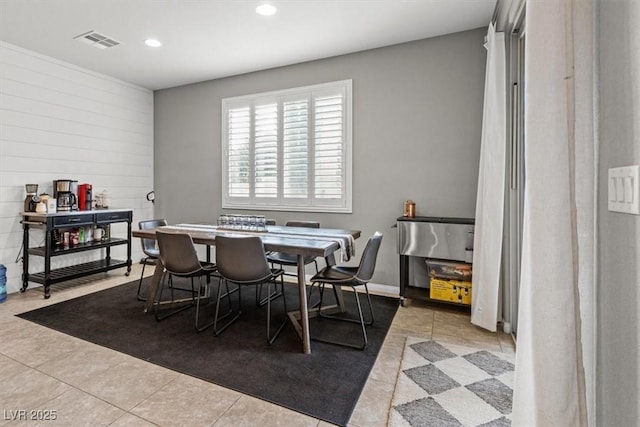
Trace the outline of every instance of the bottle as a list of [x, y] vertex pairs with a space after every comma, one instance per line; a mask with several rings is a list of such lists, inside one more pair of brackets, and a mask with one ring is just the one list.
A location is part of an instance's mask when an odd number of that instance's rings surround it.
[[0, 264], [0, 303], [1, 303], [5, 301], [7, 297], [6, 284], [6, 267], [2, 264]]

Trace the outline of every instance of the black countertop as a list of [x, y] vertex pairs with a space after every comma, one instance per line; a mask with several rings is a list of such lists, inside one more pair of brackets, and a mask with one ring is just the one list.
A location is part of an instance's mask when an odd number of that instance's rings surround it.
[[444, 223], [462, 224], [475, 225], [475, 218], [462, 218], [440, 217], [428, 217], [422, 216], [408, 217], [402, 216], [397, 218], [397, 221], [418, 222]]

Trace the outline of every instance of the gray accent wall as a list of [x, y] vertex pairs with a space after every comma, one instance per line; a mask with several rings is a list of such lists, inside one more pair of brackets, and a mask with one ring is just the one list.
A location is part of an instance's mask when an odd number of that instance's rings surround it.
[[640, 416], [640, 216], [609, 212], [607, 206], [607, 174], [609, 168], [640, 164], [640, 51], [640, 3], [634, 0], [598, 2], [599, 14], [597, 21], [599, 25], [600, 85], [600, 154], [599, 177], [599, 252], [597, 358], [597, 426], [638, 426]]
[[222, 211], [221, 202], [221, 102], [223, 98], [347, 79], [353, 80], [353, 212], [349, 214], [331, 214], [292, 212], [258, 212], [282, 224], [291, 219], [319, 220], [322, 226], [362, 230], [364, 237], [357, 242], [358, 259], [367, 237], [377, 231], [384, 232], [384, 237], [373, 282], [378, 284], [399, 285], [399, 273], [394, 224], [403, 211], [403, 203], [407, 198], [416, 201], [418, 215], [433, 216], [474, 217], [475, 209], [482, 115], [486, 53], [483, 45], [486, 28], [474, 30], [336, 57], [173, 88], [155, 92], [155, 168], [156, 216], [166, 218], [170, 223], [191, 222], [215, 223], [219, 214], [242, 211]]

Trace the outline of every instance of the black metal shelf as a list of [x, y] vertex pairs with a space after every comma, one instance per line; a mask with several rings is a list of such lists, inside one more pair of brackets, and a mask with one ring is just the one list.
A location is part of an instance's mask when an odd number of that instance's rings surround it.
[[[74, 253], [120, 245], [128, 244], [128, 239], [120, 238], [111, 238], [106, 240], [102, 240], [98, 242], [81, 243], [81, 244], [66, 246], [65, 247], [59, 246], [53, 247], [50, 252], [50, 257]], [[30, 255], [45, 256], [45, 247], [28, 248], [28, 252]]]
[[[131, 227], [133, 211], [129, 209], [112, 209], [101, 211], [78, 211], [44, 214], [29, 212], [22, 212], [23, 246], [25, 253], [23, 259], [22, 292], [26, 291], [30, 281], [43, 284], [45, 299], [50, 297], [50, 285], [56, 283], [75, 279], [89, 275], [126, 267], [128, 276], [131, 269]], [[127, 227], [126, 238], [114, 237], [103, 240], [67, 246], [55, 246], [55, 232], [80, 226], [97, 227], [104, 227], [115, 223], [126, 223]], [[52, 257], [102, 249], [105, 249], [100, 260], [76, 264], [71, 266], [61, 268], [51, 269], [51, 261]], [[33, 228], [44, 228], [45, 236], [45, 246], [29, 247], [30, 235], [29, 231]], [[39, 256], [44, 258], [44, 271], [33, 274], [29, 273], [29, 260], [30, 256]], [[111, 258], [111, 246], [126, 245], [128, 258], [124, 261]]]
[[110, 271], [111, 270], [128, 266], [128, 262], [123, 260], [111, 259], [102, 259], [100, 260], [78, 264], [66, 267], [55, 269], [50, 271], [47, 280], [44, 272], [29, 274], [29, 280], [37, 283], [44, 284], [48, 281], [49, 284], [57, 283], [82, 277], [93, 274]]

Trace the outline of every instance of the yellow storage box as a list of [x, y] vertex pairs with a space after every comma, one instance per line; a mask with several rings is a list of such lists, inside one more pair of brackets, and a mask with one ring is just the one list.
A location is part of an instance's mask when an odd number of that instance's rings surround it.
[[451, 302], [467, 305], [471, 305], [472, 283], [467, 281], [462, 281], [451, 279], [444, 279], [431, 277], [430, 282], [430, 298], [436, 300]]

